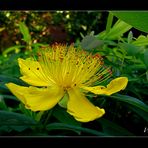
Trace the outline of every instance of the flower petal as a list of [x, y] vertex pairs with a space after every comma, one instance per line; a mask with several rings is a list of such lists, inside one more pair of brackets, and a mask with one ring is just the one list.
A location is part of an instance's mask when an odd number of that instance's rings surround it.
[[124, 90], [126, 87], [128, 82], [128, 78], [126, 77], [121, 77], [117, 78], [111, 81], [107, 86], [107, 88], [103, 86], [88, 87], [82, 86], [84, 87], [80, 87], [91, 92], [95, 94], [101, 94], [110, 95], [114, 93], [121, 91], [119, 90]]
[[19, 78], [31, 85], [38, 86], [49, 86], [51, 82], [49, 82], [49, 81], [46, 76], [45, 76], [41, 67], [39, 63], [40, 62], [34, 61], [32, 60], [28, 58], [29, 59], [24, 60], [20, 58], [19, 57], [18, 61], [21, 73], [23, 76]]
[[33, 111], [39, 111], [46, 110], [50, 109], [56, 105], [62, 97], [63, 97], [64, 93], [63, 89], [60, 88], [55, 86], [54, 87], [46, 88], [38, 88], [30, 86], [31, 87], [26, 87], [17, 85], [13, 83], [7, 83], [6, 85], [17, 98], [25, 104], [26, 108], [31, 109]]
[[74, 117], [77, 121], [84, 122], [88, 122], [96, 119], [100, 117], [105, 113], [104, 109], [100, 109], [100, 108], [93, 105], [84, 95], [85, 94], [82, 94], [78, 88], [74, 88], [76, 89], [72, 89], [68, 90], [69, 98], [67, 106], [67, 112], [73, 116], [74, 116]]

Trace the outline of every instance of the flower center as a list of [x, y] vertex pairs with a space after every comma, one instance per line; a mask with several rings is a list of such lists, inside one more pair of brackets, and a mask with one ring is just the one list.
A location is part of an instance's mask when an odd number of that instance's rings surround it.
[[101, 56], [99, 54], [93, 55], [83, 50], [79, 50], [77, 49], [72, 45], [68, 47], [69, 46], [58, 44], [56, 44], [51, 47], [45, 50], [42, 50], [38, 60], [47, 78], [48, 79], [52, 80], [55, 84], [60, 86], [61, 87], [65, 90], [78, 86], [83, 85], [88, 85], [86, 86], [92, 85], [95, 81], [99, 81], [99, 83], [100, 83], [105, 80], [110, 76], [110, 73], [108, 68], [104, 68]]

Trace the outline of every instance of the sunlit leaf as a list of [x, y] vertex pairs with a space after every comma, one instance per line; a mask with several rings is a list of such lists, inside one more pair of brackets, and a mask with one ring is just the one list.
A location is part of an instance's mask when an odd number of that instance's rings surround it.
[[104, 39], [113, 40], [117, 39], [122, 36], [122, 35], [128, 31], [132, 28], [132, 26], [120, 20], [118, 20], [114, 25], [109, 31], [109, 32], [106, 33], [106, 30], [102, 32], [95, 36], [99, 39]]
[[148, 36], [140, 35], [136, 40], [132, 42], [133, 45], [140, 46], [144, 46], [148, 45]]
[[127, 41], [128, 39], [128, 43], [131, 43], [133, 39], [133, 34], [131, 30], [128, 34]]
[[141, 12], [143, 11], [131, 11], [133, 12], [129, 11], [111, 11], [113, 15], [114, 15], [120, 19], [131, 25], [135, 28], [141, 31], [146, 32], [148, 33], [148, 13], [147, 11]]
[[16, 45], [11, 47], [10, 47], [4, 50], [2, 54], [5, 56], [8, 56], [6, 55], [13, 51], [15, 53], [17, 53], [21, 50], [19, 49], [26, 47], [22, 45]]
[[19, 28], [21, 32], [23, 35], [23, 40], [28, 43], [32, 42], [31, 41], [31, 36], [29, 32], [29, 30], [25, 23], [24, 22], [20, 22], [19, 24]]

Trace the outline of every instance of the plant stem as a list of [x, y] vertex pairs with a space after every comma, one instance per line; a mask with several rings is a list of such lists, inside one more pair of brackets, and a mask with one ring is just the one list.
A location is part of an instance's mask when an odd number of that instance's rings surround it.
[[46, 120], [45, 118], [44, 126], [46, 126], [47, 123], [52, 113], [52, 111], [51, 109], [48, 113]]

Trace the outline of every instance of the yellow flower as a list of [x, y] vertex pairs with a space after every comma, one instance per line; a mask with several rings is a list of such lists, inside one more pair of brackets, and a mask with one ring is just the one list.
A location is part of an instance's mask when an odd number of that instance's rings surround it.
[[[20, 58], [18, 60], [19, 65], [22, 76], [21, 79], [31, 85], [30, 87], [20, 86], [13, 83], [7, 83], [6, 85], [15, 96], [23, 103], [24, 103], [26, 108], [35, 111], [41, 111], [48, 110], [52, 108], [57, 104], [63, 107], [67, 107], [67, 112], [71, 115], [77, 120], [81, 122], [88, 122], [96, 119], [103, 116], [105, 112], [105, 110], [93, 105], [85, 96], [85, 92], [89, 91], [95, 94], [101, 94], [110, 95], [126, 88], [128, 80], [126, 77], [120, 77], [113, 80], [106, 87], [102, 86], [93, 86], [96, 81], [100, 83], [106, 80], [110, 75], [109, 69], [103, 67], [103, 63], [101, 58], [98, 54], [94, 55], [81, 50], [76, 49], [73, 45], [69, 46], [59, 44], [55, 44], [47, 49], [42, 49], [38, 56], [38, 59], [29, 58], [25, 60]], [[69, 97], [64, 97], [66, 95]]]

